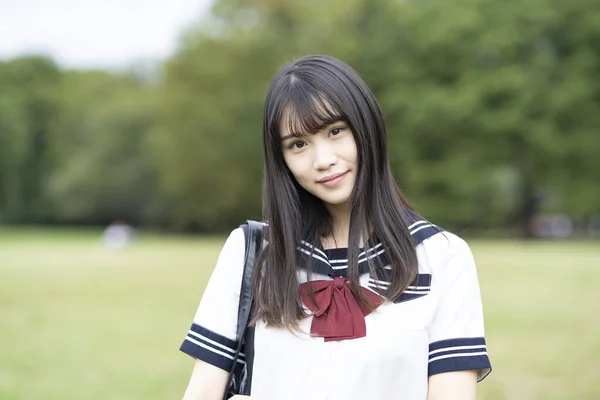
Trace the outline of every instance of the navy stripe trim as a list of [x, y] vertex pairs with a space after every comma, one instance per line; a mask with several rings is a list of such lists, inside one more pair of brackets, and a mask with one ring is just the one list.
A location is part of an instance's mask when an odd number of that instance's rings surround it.
[[422, 293], [427, 293], [431, 290], [430, 289], [429, 287], [423, 288], [416, 288], [408, 287], [407, 290], [408, 291]]
[[220, 344], [230, 349], [233, 353], [237, 347], [237, 341], [228, 338], [215, 332], [201, 326], [197, 324], [193, 323], [190, 329], [192, 331], [211, 340], [215, 341]]
[[[337, 248], [324, 250], [316, 248], [306, 241], [302, 241], [297, 250], [301, 253], [303, 257], [313, 258], [313, 271], [317, 273], [339, 277], [347, 277], [347, 248]], [[381, 265], [387, 262], [387, 257], [381, 243], [377, 243], [371, 247], [365, 249], [361, 252], [358, 260], [359, 274], [364, 274], [370, 272], [368, 261], [370, 259]]]
[[415, 280], [410, 286], [426, 287], [430, 287], [431, 286], [432, 278], [432, 274], [418, 274]]
[[[439, 233], [444, 232], [444, 229], [434, 225], [432, 225], [421, 229], [417, 231], [413, 230], [414, 233], [411, 233], [416, 246], [420, 244], [427, 239]], [[419, 227], [416, 228], [419, 229]]]
[[464, 348], [460, 349], [458, 348], [454, 350], [440, 351], [429, 355], [429, 360], [434, 360], [437, 358], [443, 357], [449, 355], [469, 354], [473, 354], [481, 352], [487, 352], [486, 346], [466, 346], [469, 348]]
[[[426, 296], [426, 295], [430, 293], [431, 288], [432, 274], [418, 274], [414, 281], [409, 286], [401, 296], [393, 302], [396, 304]], [[379, 285], [370, 278], [368, 285], [369, 288], [379, 294], [385, 297], [385, 292], [390, 283], [386, 281], [380, 281]]]
[[[237, 345], [236, 341], [232, 340], [207, 329], [197, 324], [193, 324], [181, 346], [180, 350], [194, 358], [199, 359], [226, 371], [230, 371], [232, 367]], [[238, 362], [244, 364], [245, 362], [245, 355], [241, 352]]]
[[417, 299], [423, 297], [427, 295], [427, 293], [419, 294], [413, 294], [403, 293], [399, 298], [394, 301], [395, 304], [401, 303], [403, 302], [412, 300]]
[[485, 346], [486, 342], [484, 337], [472, 337], [468, 338], [460, 338], [448, 339], [434, 342], [429, 344], [429, 353], [442, 349], [449, 349], [454, 347], [465, 346]]
[[481, 337], [473, 337], [471, 338], [462, 338], [450, 339], [434, 342], [429, 345], [429, 360], [428, 375], [430, 376], [435, 374], [454, 371], [471, 370], [478, 370], [478, 381], [484, 379], [491, 371], [491, 364], [487, 352], [485, 338]]
[[428, 372], [428, 376], [447, 372], [471, 370], [477, 370], [478, 382], [484, 379], [491, 371], [491, 364], [487, 355], [480, 355], [478, 356], [471, 356], [448, 358], [442, 359], [429, 363]]

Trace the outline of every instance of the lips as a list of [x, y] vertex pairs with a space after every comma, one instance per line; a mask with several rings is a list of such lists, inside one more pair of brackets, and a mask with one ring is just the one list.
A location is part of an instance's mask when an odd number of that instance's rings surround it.
[[325, 183], [333, 181], [339, 178], [347, 173], [349, 171], [347, 171], [343, 173], [333, 174], [328, 176], [318, 181], [318, 183]]

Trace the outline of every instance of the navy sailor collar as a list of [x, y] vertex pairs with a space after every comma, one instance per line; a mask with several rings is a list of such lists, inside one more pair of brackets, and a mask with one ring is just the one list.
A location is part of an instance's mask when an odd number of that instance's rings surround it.
[[[303, 240], [297, 248], [306, 262], [313, 261], [313, 272], [336, 277], [346, 277], [348, 269], [348, 248], [341, 248], [323, 249], [319, 246], [315, 247], [308, 242]], [[369, 261], [374, 262], [376, 266], [385, 267], [389, 265], [386, 253], [381, 242], [375, 236], [368, 241], [368, 247], [360, 249], [358, 260], [359, 274], [364, 274], [369, 272]], [[425, 240], [434, 235], [443, 231], [443, 229], [430, 223], [416, 214], [410, 213], [407, 218], [408, 228], [414, 240], [415, 246], [419, 245]]]

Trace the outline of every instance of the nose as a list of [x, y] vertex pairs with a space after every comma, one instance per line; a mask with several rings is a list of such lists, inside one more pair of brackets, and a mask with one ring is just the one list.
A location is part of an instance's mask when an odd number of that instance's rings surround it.
[[314, 144], [315, 149], [313, 167], [317, 170], [326, 170], [337, 163], [338, 158], [332, 145], [326, 141], [320, 141]]

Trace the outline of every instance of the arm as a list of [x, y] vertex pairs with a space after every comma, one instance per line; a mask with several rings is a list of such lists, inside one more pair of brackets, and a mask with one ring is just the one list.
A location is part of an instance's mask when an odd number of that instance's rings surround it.
[[484, 333], [483, 311], [475, 263], [471, 252], [466, 242], [454, 235], [447, 233], [445, 237], [446, 252], [440, 252], [440, 258], [433, 266], [433, 277], [432, 288], [437, 294], [437, 303], [430, 330], [428, 381], [429, 392], [428, 400], [476, 400], [476, 382], [484, 378], [491, 370]]
[[228, 377], [228, 373], [222, 369], [221, 369], [201, 360], [196, 360], [191, 377], [184, 395], [183, 400], [220, 400], [223, 398]]
[[428, 382], [428, 393], [427, 400], [476, 400], [476, 395], [477, 373], [473, 370], [467, 371], [457, 371], [438, 374], [430, 376]]
[[236, 338], [237, 332], [237, 317], [239, 302], [239, 294], [244, 264], [245, 240], [243, 230], [239, 228], [231, 233], [223, 247], [205, 290], [191, 326], [181, 346], [180, 350], [189, 355], [195, 359], [195, 364], [183, 400], [221, 400], [224, 395], [229, 373], [233, 366], [233, 360], [238, 344]]

